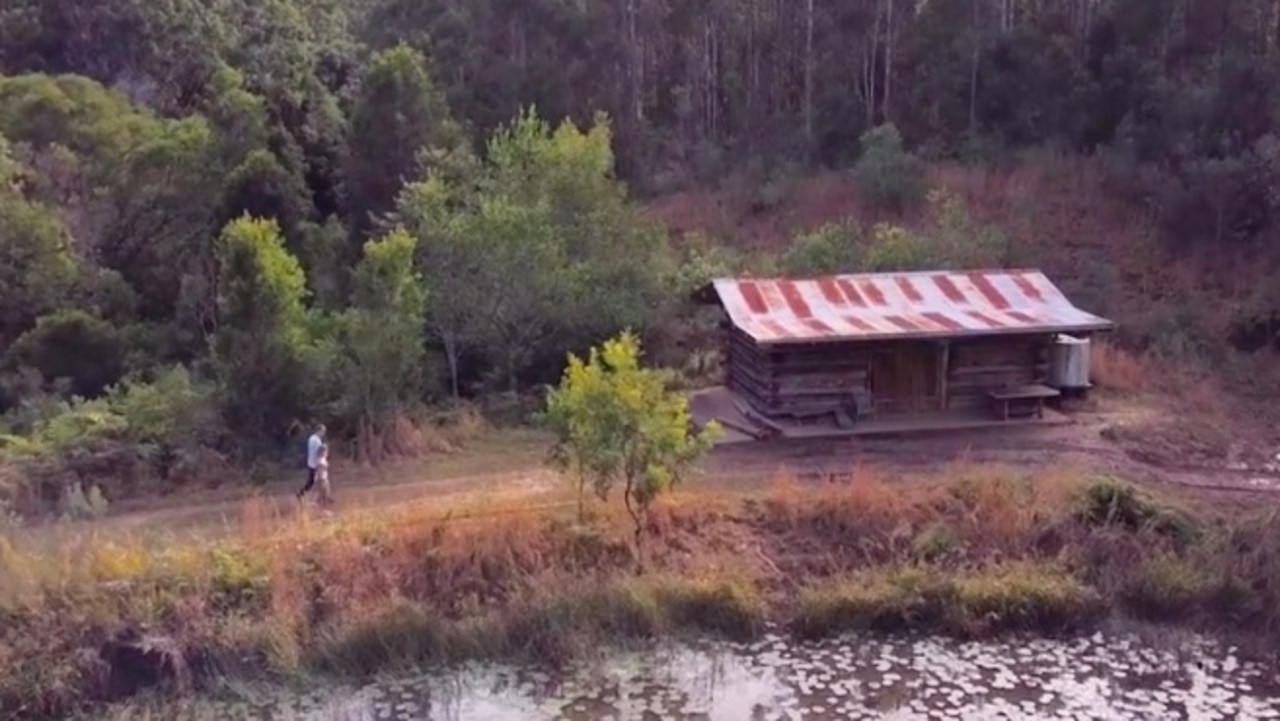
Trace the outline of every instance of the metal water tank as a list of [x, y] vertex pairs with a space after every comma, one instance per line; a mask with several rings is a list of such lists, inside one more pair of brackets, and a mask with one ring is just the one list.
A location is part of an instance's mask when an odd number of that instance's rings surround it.
[[1049, 374], [1050, 385], [1060, 389], [1086, 389], [1090, 387], [1089, 376], [1090, 344], [1089, 339], [1060, 334], [1056, 338], [1051, 351]]

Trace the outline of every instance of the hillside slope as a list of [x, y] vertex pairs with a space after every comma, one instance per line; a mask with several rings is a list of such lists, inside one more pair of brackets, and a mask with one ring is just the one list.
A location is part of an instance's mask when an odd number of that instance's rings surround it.
[[[1044, 270], [1081, 306], [1119, 321], [1121, 342], [1132, 350], [1153, 352], [1185, 365], [1230, 358], [1233, 364], [1266, 366], [1265, 360], [1233, 352], [1241, 331], [1260, 292], [1266, 288], [1267, 269], [1249, 249], [1195, 253], [1177, 250], [1163, 240], [1152, 211], [1115, 187], [1102, 160], [1040, 154], [1010, 169], [952, 164], [934, 164], [929, 171], [930, 186], [959, 196], [977, 222], [996, 228], [1008, 238], [1012, 264]], [[831, 223], [852, 221], [865, 227], [880, 221], [915, 227], [926, 221], [927, 209], [896, 218], [864, 204], [849, 173], [829, 172], [807, 178], [767, 182], [744, 191], [733, 189], [680, 192], [651, 200], [648, 215], [667, 226], [676, 237], [698, 232], [746, 253], [775, 256], [785, 250], [795, 235]]]

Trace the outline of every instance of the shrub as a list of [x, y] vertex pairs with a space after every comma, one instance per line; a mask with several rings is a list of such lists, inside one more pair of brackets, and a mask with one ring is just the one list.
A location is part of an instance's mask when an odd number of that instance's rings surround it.
[[779, 270], [788, 275], [809, 276], [838, 274], [855, 271], [858, 267], [858, 248], [861, 230], [857, 225], [847, 222], [825, 224], [816, 229], [796, 236], [782, 258]]
[[740, 581], [728, 581], [722, 582], [698, 580], [691, 582], [675, 583], [660, 587], [658, 595], [659, 601], [666, 610], [675, 626], [693, 628], [720, 634], [739, 640], [751, 639], [763, 629], [768, 606], [756, 589], [748, 583]]
[[1122, 593], [1126, 605], [1137, 615], [1154, 620], [1172, 620], [1184, 616], [1206, 600], [1211, 592], [1212, 581], [1203, 570], [1188, 561], [1166, 554], [1161, 554], [1145, 560], [1132, 576]]
[[968, 634], [976, 634], [1004, 630], [1033, 630], [1054, 632], [1071, 629], [1096, 620], [1105, 610], [1101, 597], [1072, 576], [1055, 568], [1021, 564], [1012, 564], [992, 571], [958, 577], [955, 582], [956, 602], [950, 613], [952, 629]]
[[1105, 609], [1098, 594], [1067, 573], [1056, 569], [1020, 564], [1012, 564], [957, 574], [929, 566], [893, 569], [843, 578], [806, 591], [802, 596], [800, 608], [792, 627], [802, 637], [814, 638], [856, 630], [920, 630], [970, 636], [1013, 630], [1035, 630], [1054, 631], [1085, 625], [1097, 619]]
[[926, 188], [925, 167], [919, 159], [904, 149], [901, 136], [895, 125], [887, 124], [872, 129], [863, 134], [860, 139], [862, 153], [854, 168], [854, 178], [862, 194], [873, 204], [886, 210], [899, 213], [916, 206], [924, 199]]
[[850, 631], [867, 630], [899, 631], [925, 623], [931, 625], [938, 619], [925, 619], [939, 604], [933, 599], [946, 590], [939, 577], [917, 568], [903, 568], [849, 577], [807, 589], [802, 593], [799, 610], [792, 624], [793, 630], [803, 638], [818, 638]]
[[1010, 261], [1011, 247], [1009, 237], [997, 227], [978, 222], [973, 216], [964, 201], [953, 193], [944, 189], [937, 189], [929, 192], [928, 199], [933, 221], [925, 232], [934, 256], [935, 266], [955, 269], [988, 268], [1006, 265]]
[[1077, 504], [1076, 517], [1083, 524], [1097, 526], [1117, 526], [1132, 532], [1149, 530], [1184, 544], [1193, 543], [1203, 538], [1203, 529], [1189, 516], [1180, 510], [1161, 507], [1142, 495], [1132, 486], [1107, 478], [1094, 480], [1086, 487]]
[[954, 551], [960, 544], [960, 540], [955, 530], [945, 523], [936, 523], [927, 527], [916, 536], [912, 544], [913, 555], [918, 559], [925, 561], [933, 561]]
[[85, 516], [75, 488], [64, 484], [83, 472], [95, 479], [95, 487], [77, 492], [87, 499], [95, 493], [102, 499], [117, 498], [124, 484], [146, 479], [187, 480], [190, 472], [207, 466], [208, 447], [221, 440], [222, 428], [210, 387], [193, 382], [186, 370], [179, 367], [163, 372], [150, 382], [129, 381], [108, 389], [102, 397], [92, 400], [74, 398], [41, 408], [36, 415], [23, 421], [29, 426], [22, 435], [0, 436], [0, 463], [16, 469], [23, 487], [0, 490], [22, 500], [23, 510], [33, 511], [29, 504], [56, 501], [60, 514], [75, 517]]
[[324, 672], [363, 676], [378, 670], [408, 667], [429, 661], [444, 660], [448, 647], [445, 625], [438, 614], [429, 608], [398, 602], [386, 610], [370, 617], [357, 619], [348, 626], [333, 628], [322, 634], [316, 648], [308, 656], [309, 665]]
[[864, 269], [869, 272], [911, 271], [928, 269], [937, 265], [937, 260], [926, 238], [910, 230], [901, 227], [878, 223], [874, 228], [871, 246], [865, 257]]

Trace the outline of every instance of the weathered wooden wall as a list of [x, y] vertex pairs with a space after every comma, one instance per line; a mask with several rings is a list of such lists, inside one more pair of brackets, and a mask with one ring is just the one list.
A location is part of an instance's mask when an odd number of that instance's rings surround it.
[[762, 348], [740, 331], [730, 330], [727, 335], [726, 354], [730, 388], [746, 398], [761, 411], [776, 415], [801, 414], [828, 409], [848, 403], [854, 391], [868, 389], [870, 353], [865, 344], [838, 344], [792, 345]]
[[1049, 349], [1052, 343], [1052, 336], [1007, 336], [952, 341], [948, 363], [947, 383], [948, 399], [947, 408], [959, 408], [979, 405], [985, 402], [985, 392], [1003, 386], [1014, 386], [1046, 381], [1049, 367]]
[[814, 414], [847, 405], [856, 391], [871, 391], [878, 414], [961, 408], [981, 404], [987, 390], [1005, 385], [1018, 385], [1044, 381], [1048, 370], [1049, 336], [1013, 336], [943, 341], [932, 340], [864, 341], [758, 346], [749, 336], [731, 327], [724, 334], [728, 386], [762, 413], [777, 416]]

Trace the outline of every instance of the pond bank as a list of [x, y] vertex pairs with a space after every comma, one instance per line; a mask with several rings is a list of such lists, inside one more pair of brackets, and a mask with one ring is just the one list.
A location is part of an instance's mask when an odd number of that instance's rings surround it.
[[945, 637], [857, 635], [806, 643], [769, 633], [754, 642], [689, 641], [609, 654], [568, 664], [557, 672], [520, 665], [471, 663], [432, 672], [407, 673], [362, 686], [319, 687], [306, 694], [268, 688], [244, 688], [235, 700], [207, 701], [184, 707], [120, 708], [107, 718], [166, 718], [170, 721], [324, 721], [485, 719], [489, 721], [588, 721], [660, 718], [675, 721], [736, 721], [757, 718], [827, 721], [854, 719], [1115, 719], [1280, 719], [1280, 696], [1274, 669], [1241, 659], [1234, 649], [1183, 633], [1154, 642], [1118, 630], [1070, 639], [1019, 638], [1002, 641], [961, 641]]
[[891, 485], [859, 473], [847, 484], [816, 488], [787, 483], [754, 497], [696, 494], [672, 497], [653, 518], [644, 549], [645, 574], [638, 576], [627, 521], [608, 509], [584, 525], [540, 514], [464, 523], [392, 517], [373, 522], [314, 523], [204, 548], [104, 542], [57, 559], [28, 557], [1, 545], [0, 708], [8, 718], [50, 718], [154, 686], [182, 696], [221, 680], [279, 678], [319, 672], [331, 679], [362, 679], [376, 673], [477, 659], [560, 664], [604, 646], [697, 633], [749, 642], [770, 627], [810, 639], [863, 630], [937, 632], [975, 640], [1010, 631], [1089, 632], [1120, 614], [1225, 634], [1249, 632], [1260, 650], [1280, 639], [1257, 631], [1280, 627], [1280, 521], [1239, 509], [1189, 513], [1173, 498], [1155, 498], [1119, 483], [1068, 476], [1031, 478], [1000, 469], [960, 468], [949, 478]]

